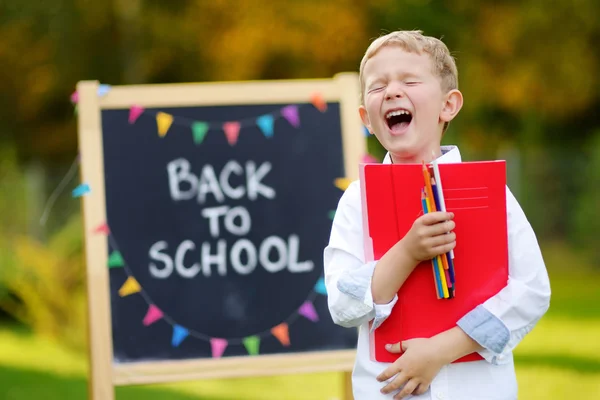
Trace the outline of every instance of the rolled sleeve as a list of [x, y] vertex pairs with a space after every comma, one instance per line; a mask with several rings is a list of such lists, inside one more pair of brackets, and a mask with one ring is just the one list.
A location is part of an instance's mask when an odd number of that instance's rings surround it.
[[353, 182], [348, 188], [340, 200], [332, 226], [329, 243], [324, 252], [324, 261], [325, 283], [328, 293], [328, 307], [333, 320], [336, 324], [346, 327], [357, 327], [372, 320], [371, 330], [376, 330], [390, 314], [397, 300], [397, 295], [388, 304], [375, 304], [372, 297], [371, 284], [373, 273], [376, 266], [376, 261], [365, 262], [364, 256], [362, 222], [362, 215], [360, 207], [360, 189], [357, 182]]
[[463, 317], [458, 324], [468, 335], [485, 348], [478, 353], [488, 361], [497, 364], [508, 362], [512, 351], [535, 326], [549, 308], [551, 291], [549, 279], [541, 251], [534, 232], [517, 201], [507, 187], [508, 238], [509, 256], [509, 278], [506, 286], [494, 296]]

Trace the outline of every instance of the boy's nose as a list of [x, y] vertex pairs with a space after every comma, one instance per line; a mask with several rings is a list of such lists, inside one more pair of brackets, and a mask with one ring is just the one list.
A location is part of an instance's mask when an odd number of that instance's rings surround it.
[[397, 87], [389, 87], [387, 92], [386, 95], [386, 100], [391, 100], [404, 97], [404, 93], [401, 88], [396, 86]]

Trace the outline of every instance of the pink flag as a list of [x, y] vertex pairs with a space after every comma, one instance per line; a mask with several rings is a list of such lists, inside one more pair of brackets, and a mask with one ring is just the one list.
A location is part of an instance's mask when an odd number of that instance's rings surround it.
[[107, 235], [110, 234], [110, 230], [107, 224], [105, 223], [100, 223], [93, 231], [93, 232], [99, 234], [103, 234]]
[[211, 338], [212, 357], [215, 358], [220, 358], [224, 352], [228, 344], [227, 340], [225, 339], [215, 338]]
[[78, 92], [76, 91], [74, 92], [73, 92], [70, 98], [71, 102], [74, 103], [78, 103], [79, 97]]
[[294, 105], [290, 105], [281, 109], [281, 115], [293, 126], [297, 128], [298, 128], [300, 124], [300, 120], [298, 111], [298, 107]]
[[312, 303], [308, 301], [307, 301], [299, 308], [299, 313], [310, 320], [314, 322], [318, 322], [319, 318], [314, 307]]
[[130, 107], [129, 119], [129, 123], [131, 124], [135, 123], [139, 116], [144, 112], [144, 108], [140, 106], [135, 105]]
[[365, 163], [378, 163], [378, 161], [376, 158], [369, 154], [367, 154], [362, 157], [362, 162]]
[[144, 318], [143, 323], [146, 327], [157, 321], [163, 317], [163, 312], [154, 305], [150, 305], [146, 315]]
[[223, 129], [225, 133], [226, 138], [230, 145], [234, 145], [237, 142], [241, 125], [240, 124], [239, 122], [227, 122], [223, 124]]

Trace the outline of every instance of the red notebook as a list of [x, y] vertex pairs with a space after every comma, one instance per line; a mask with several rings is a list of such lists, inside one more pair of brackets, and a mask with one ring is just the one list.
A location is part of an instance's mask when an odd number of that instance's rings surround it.
[[[506, 199], [506, 173], [504, 161], [487, 161], [438, 164], [447, 211], [454, 213], [455, 229], [457, 244], [454, 250], [455, 297], [451, 299], [437, 299], [432, 268], [430, 260], [419, 264], [397, 293], [399, 298], [390, 315], [371, 335], [371, 359], [381, 362], [393, 362], [399, 356], [385, 350], [384, 345], [418, 337], [430, 337], [455, 326], [459, 319], [505, 287], [508, 280], [508, 245]], [[361, 187], [366, 261], [378, 260], [398, 241], [407, 233], [416, 218], [423, 214], [421, 199], [421, 189], [424, 185], [422, 165], [414, 164], [362, 164], [361, 169]], [[483, 359], [477, 352], [455, 361], [462, 362]]]

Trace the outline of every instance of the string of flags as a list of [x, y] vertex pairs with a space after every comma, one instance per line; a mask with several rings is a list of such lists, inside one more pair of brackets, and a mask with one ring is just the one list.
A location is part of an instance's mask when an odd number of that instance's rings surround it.
[[117, 293], [121, 297], [125, 297], [139, 293], [145, 300], [148, 305], [146, 312], [142, 320], [142, 324], [147, 327], [159, 321], [163, 320], [172, 326], [171, 346], [177, 347], [189, 337], [194, 337], [209, 342], [211, 347], [212, 358], [220, 358], [229, 345], [243, 345], [250, 356], [259, 354], [261, 340], [270, 335], [275, 337], [284, 347], [289, 347], [291, 343], [289, 333], [289, 326], [299, 317], [303, 317], [315, 323], [319, 321], [319, 316], [315, 309], [313, 302], [317, 295], [327, 295], [326, 287], [323, 278], [319, 279], [301, 306], [285, 320], [268, 330], [244, 337], [238, 338], [228, 338], [212, 337], [185, 327], [175, 321], [158, 306], [152, 300], [142, 287], [127, 264], [115, 242], [108, 223], [101, 223], [92, 230], [93, 233], [106, 235], [109, 239], [111, 251], [107, 262], [108, 269], [123, 269], [127, 276]]

